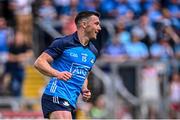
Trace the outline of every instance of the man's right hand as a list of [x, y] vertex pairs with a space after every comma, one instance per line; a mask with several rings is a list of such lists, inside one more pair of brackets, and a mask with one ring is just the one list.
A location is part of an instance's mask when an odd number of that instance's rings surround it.
[[70, 72], [64, 71], [63, 72], [59, 72], [56, 77], [61, 80], [65, 80], [66, 81], [72, 77], [72, 74]]

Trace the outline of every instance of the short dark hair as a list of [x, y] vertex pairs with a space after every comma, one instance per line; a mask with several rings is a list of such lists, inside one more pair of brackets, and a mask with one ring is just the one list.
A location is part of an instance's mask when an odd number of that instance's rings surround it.
[[87, 18], [93, 15], [98, 16], [96, 17], [100, 17], [100, 13], [99, 13], [95, 11], [82, 11], [78, 13], [75, 19], [75, 24], [77, 25], [80, 23], [78, 22], [85, 18]]

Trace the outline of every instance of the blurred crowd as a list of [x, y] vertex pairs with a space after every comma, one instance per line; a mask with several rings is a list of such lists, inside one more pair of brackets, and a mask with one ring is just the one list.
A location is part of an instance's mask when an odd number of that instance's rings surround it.
[[[0, 0], [0, 68], [1, 66], [0, 75], [0, 95], [10, 95], [18, 97], [22, 96], [22, 88], [24, 77], [24, 66], [30, 63], [30, 61], [34, 58], [33, 49], [33, 42], [37, 40], [33, 40], [34, 25], [38, 22], [46, 29], [50, 29], [52, 28], [62, 35], [70, 34], [77, 30], [73, 21], [75, 16], [79, 11], [86, 10], [95, 10], [101, 13], [102, 27], [102, 31], [99, 36], [100, 40], [95, 43], [100, 50], [99, 60], [106, 62], [114, 62], [123, 63], [129, 61], [141, 62], [149, 60], [168, 62], [168, 79], [170, 92], [169, 95], [172, 103], [170, 107], [172, 118], [178, 116], [175, 113], [180, 111], [180, 55], [180, 0]], [[145, 96], [149, 93], [145, 86], [151, 84], [156, 86], [158, 79], [157, 73], [155, 67], [162, 64], [156, 64], [153, 66], [144, 66], [142, 74], [152, 76], [154, 81], [150, 80], [145, 76], [141, 79], [148, 79], [144, 82], [142, 82]], [[103, 118], [106, 111], [100, 108], [104, 105], [103, 101], [99, 101], [102, 99], [97, 98], [97, 101], [93, 103], [93, 107], [90, 105], [92, 109], [90, 111], [86, 109], [84, 110], [89, 112], [92, 117], [97, 118]], [[123, 112], [128, 111], [129, 107], [125, 107]], [[128, 114], [124, 117], [131, 118], [131, 114]], [[158, 93], [157, 87], [153, 89]], [[52, 41], [48, 41], [49, 44]]]

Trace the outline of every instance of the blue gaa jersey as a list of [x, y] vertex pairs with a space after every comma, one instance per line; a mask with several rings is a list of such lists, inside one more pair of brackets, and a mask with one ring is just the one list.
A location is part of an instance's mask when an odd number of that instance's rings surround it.
[[85, 80], [86, 79], [88, 74], [92, 67], [95, 62], [97, 54], [97, 50], [91, 42], [86, 46], [82, 46], [82, 45], [79, 41], [77, 34], [77, 32], [74, 33], [74, 34], [60, 38], [55, 39], [53, 43], [51, 44], [45, 52], [49, 54], [54, 60], [51, 65], [51, 66], [57, 70], [62, 71], [68, 71], [72, 73], [72, 78], [66, 81], [58, 79], [54, 77], [52, 77], [46, 88], [44, 93], [49, 95], [56, 96], [57, 96], [66, 100], [75, 108], [76, 108], [76, 102], [80, 93]]

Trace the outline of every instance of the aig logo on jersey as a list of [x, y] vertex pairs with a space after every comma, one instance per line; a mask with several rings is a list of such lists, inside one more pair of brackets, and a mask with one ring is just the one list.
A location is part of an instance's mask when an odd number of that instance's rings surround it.
[[75, 63], [74, 62], [71, 66], [70, 71], [74, 76], [81, 78], [86, 78], [87, 75], [89, 70], [90, 70], [90, 67], [83, 65]]
[[82, 61], [85, 62], [87, 61], [87, 56], [89, 55], [82, 53], [81, 52], [82, 57]]

